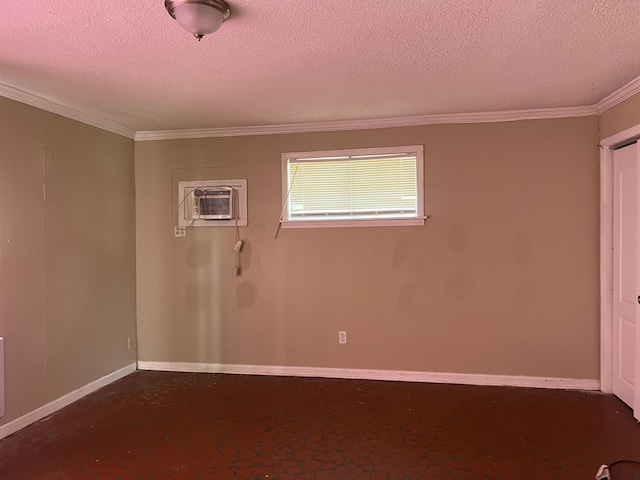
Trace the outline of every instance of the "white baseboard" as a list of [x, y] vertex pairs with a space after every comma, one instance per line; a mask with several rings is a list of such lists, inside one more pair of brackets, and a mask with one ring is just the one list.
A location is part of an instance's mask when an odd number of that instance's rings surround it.
[[595, 379], [552, 378], [522, 376], [467, 374], [386, 370], [349, 369], [335, 368], [299, 367], [277, 366], [241, 365], [159, 362], [138, 361], [138, 369], [145, 370], [239, 374], [310, 377], [399, 381], [427, 383], [444, 383], [470, 385], [503, 386], [528, 387], [537, 388], [600, 391], [600, 381]]
[[31, 424], [48, 416], [78, 400], [95, 391], [102, 387], [122, 378], [136, 370], [136, 364], [134, 363], [109, 374], [61, 397], [18, 418], [0, 426], [0, 439], [4, 438]]

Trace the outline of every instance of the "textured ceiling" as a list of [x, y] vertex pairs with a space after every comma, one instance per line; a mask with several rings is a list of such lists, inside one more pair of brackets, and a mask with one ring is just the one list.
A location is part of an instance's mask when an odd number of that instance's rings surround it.
[[167, 14], [162, 0], [113, 0], [106, 2], [79, 0], [16, 0], [4, 2], [0, 26], [0, 83], [138, 131], [252, 126], [388, 118], [409, 116], [585, 106], [594, 104], [640, 75], [640, 10], [637, 0], [358, 0], [231, 0], [231, 16], [219, 31], [198, 42]]

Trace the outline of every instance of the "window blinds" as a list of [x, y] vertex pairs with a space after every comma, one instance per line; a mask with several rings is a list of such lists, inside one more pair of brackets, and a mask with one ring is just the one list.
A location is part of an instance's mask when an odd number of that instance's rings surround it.
[[379, 155], [289, 159], [288, 166], [289, 191], [288, 202], [288, 220], [330, 220], [353, 219], [401, 218], [418, 217], [417, 166], [416, 154], [385, 154]]

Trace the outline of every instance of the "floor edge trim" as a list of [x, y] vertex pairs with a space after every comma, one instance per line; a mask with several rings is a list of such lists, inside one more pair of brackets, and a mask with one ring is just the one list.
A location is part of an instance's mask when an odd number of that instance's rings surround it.
[[99, 389], [136, 371], [136, 363], [133, 363], [123, 368], [111, 373], [50, 402], [0, 426], [0, 440], [50, 415]]
[[350, 369], [336, 368], [248, 365], [193, 363], [138, 361], [138, 369], [142, 370], [219, 373], [257, 375], [290, 376], [332, 378], [398, 381], [428, 383], [443, 383], [486, 386], [506, 386], [556, 389], [600, 391], [600, 381], [596, 379], [585, 379], [500, 375], [466, 374], [452, 373], [386, 370]]

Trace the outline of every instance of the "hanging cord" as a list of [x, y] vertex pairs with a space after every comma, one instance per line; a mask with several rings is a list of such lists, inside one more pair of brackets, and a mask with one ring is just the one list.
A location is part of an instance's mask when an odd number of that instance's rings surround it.
[[[197, 186], [189, 190], [186, 187], [185, 190], [188, 190], [187, 192], [179, 203], [177, 208], [176, 215], [179, 219], [180, 217], [180, 209], [190, 194], [197, 190]], [[195, 218], [193, 218], [190, 224], [186, 227], [185, 228], [184, 226], [185, 230], [193, 228], [195, 220]], [[186, 219], [186, 214], [185, 217]], [[180, 222], [175, 222], [178, 223]]]
[[604, 465], [606, 464], [601, 465], [596, 475], [596, 480], [612, 480], [611, 472], [613, 469], [613, 467], [622, 464], [626, 464], [633, 465], [640, 468], [640, 461], [632, 460], [622, 460], [618, 460], [613, 462], [609, 465]]
[[[235, 232], [236, 230], [234, 250], [235, 254], [235, 263], [233, 273], [233, 277], [241, 275], [241, 253], [243, 242], [240, 238], [239, 226], [238, 222], [239, 220], [238, 208], [234, 208]], [[238, 193], [235, 188], [232, 187], [232, 191], [234, 207], [239, 204], [237, 203], [238, 197]]]
[[609, 466], [610, 471], [615, 466], [621, 464], [626, 464], [633, 465], [636, 467], [640, 467], [640, 461], [632, 460], [628, 460], [623, 459], [612, 462]]
[[282, 217], [284, 212], [287, 207], [292, 187], [293, 187], [297, 173], [298, 169], [299, 163], [296, 163], [296, 167], [288, 189], [287, 194], [283, 203], [282, 209], [280, 215], [274, 234], [273, 239], [277, 239], [281, 227]]

